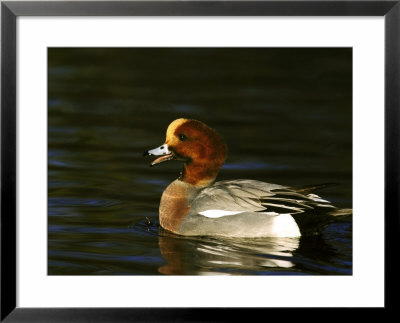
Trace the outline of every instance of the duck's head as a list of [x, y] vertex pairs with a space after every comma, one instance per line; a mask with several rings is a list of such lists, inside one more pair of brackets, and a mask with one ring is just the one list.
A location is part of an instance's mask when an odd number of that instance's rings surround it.
[[184, 170], [180, 180], [193, 185], [208, 185], [214, 181], [217, 175], [219, 170], [225, 161], [227, 150], [225, 142], [217, 132], [202, 122], [197, 120], [181, 118], [173, 121], [167, 128], [165, 143], [159, 147], [145, 152], [144, 155], [149, 155], [160, 156], [150, 164], [153, 166], [169, 160], [179, 160], [184, 162]]

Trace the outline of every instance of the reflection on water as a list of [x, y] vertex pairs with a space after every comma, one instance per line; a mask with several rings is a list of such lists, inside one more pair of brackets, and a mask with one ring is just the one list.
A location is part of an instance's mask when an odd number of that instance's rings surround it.
[[160, 196], [165, 187], [178, 176], [181, 166], [178, 161], [150, 168], [148, 159], [142, 159], [142, 152], [163, 143], [166, 128], [171, 121], [180, 117], [197, 118], [215, 128], [227, 140], [229, 158], [218, 176], [219, 180], [246, 178], [293, 186], [299, 186], [331, 182], [340, 184], [321, 191], [321, 195], [340, 207], [352, 207], [352, 74], [351, 49], [195, 49], [173, 49], [101, 48], [81, 49], [49, 48], [48, 127], [48, 274], [53, 275], [151, 275], [170, 274], [181, 275], [231, 274], [235, 275], [308, 274], [352, 274], [352, 222], [343, 222], [330, 225], [320, 237], [293, 239], [229, 239], [176, 237], [158, 228], [158, 208]]
[[260, 271], [272, 268], [290, 268], [295, 265], [291, 260], [293, 251], [299, 247], [300, 238], [276, 238], [254, 239], [233, 239], [201, 238], [188, 238], [178, 237], [162, 233], [159, 237], [159, 244], [161, 253], [167, 264], [158, 269], [161, 273], [166, 274], [178, 275], [187, 274], [193, 275], [222, 274], [254, 273], [258, 270]]
[[108, 275], [112, 274], [127, 275], [131, 274], [152, 275], [162, 274], [171, 275], [269, 275], [336, 274], [351, 274], [351, 228], [347, 222], [335, 224], [336, 228], [330, 228], [326, 234], [333, 236], [329, 239], [320, 236], [293, 238], [234, 239], [211, 237], [180, 237], [160, 229], [156, 219], [146, 218], [132, 226], [113, 228], [101, 228], [94, 225], [66, 226], [68, 225], [52, 226], [48, 229], [52, 248], [49, 252], [49, 274], [78, 275]]

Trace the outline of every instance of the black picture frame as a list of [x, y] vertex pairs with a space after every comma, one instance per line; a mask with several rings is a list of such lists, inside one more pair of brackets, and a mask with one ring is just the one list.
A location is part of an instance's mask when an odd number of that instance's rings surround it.
[[[392, 271], [391, 261], [398, 252], [397, 243], [391, 243], [391, 237], [398, 237], [399, 229], [399, 154], [400, 63], [400, 0], [390, 1], [385, 0], [373, 1], [331, 1], [327, 0], [301, 1], [263, 1], [60, 1], [1, 1], [1, 8], [1, 321], [10, 322], [126, 322], [131, 321], [168, 322], [211, 321], [216, 322], [241, 320], [238, 311], [250, 318], [264, 317], [266, 310], [283, 312], [288, 309], [279, 309], [175, 308], [16, 308], [17, 291], [16, 286], [16, 242], [17, 238], [16, 225], [16, 102], [16, 20], [18, 16], [382, 16], [385, 20], [385, 305], [384, 310], [389, 310], [395, 306], [393, 297], [388, 290], [388, 286], [397, 286], [398, 278]], [[382, 309], [378, 309], [380, 318]]]

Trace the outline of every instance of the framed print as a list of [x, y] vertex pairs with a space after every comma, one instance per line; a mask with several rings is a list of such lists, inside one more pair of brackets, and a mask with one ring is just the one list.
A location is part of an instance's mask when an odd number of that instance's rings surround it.
[[392, 308], [385, 282], [393, 280], [389, 263], [395, 250], [390, 238], [398, 234], [399, 1], [116, 1], [41, 1], [2, 1], [1, 70], [2, 191], [1, 206], [1, 319], [7, 322], [36, 320], [41, 321], [234, 321], [238, 308], [250, 315], [261, 315], [271, 308]]

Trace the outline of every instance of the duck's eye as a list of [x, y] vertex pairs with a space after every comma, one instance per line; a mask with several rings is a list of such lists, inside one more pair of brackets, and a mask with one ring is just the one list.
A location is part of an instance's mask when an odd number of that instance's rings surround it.
[[184, 134], [179, 134], [178, 136], [180, 141], [185, 141], [187, 138], [188, 137]]

